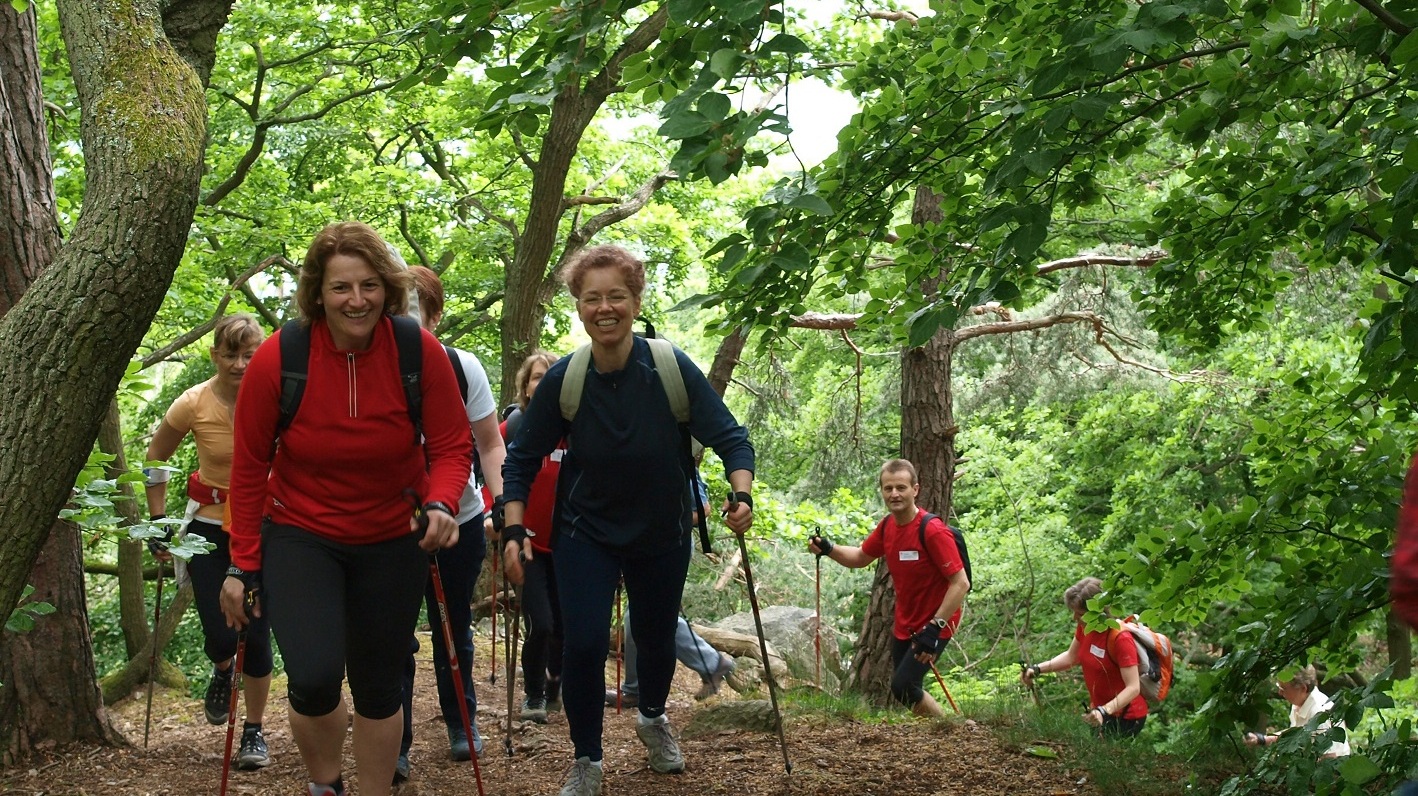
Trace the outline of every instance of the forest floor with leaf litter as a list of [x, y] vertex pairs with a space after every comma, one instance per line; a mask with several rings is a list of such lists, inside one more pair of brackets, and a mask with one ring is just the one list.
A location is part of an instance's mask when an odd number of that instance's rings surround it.
[[[793, 773], [786, 776], [776, 734], [729, 730], [680, 740], [688, 764], [683, 775], [657, 775], [648, 770], [644, 748], [634, 734], [635, 711], [606, 708], [604, 796], [816, 795], [825, 796], [942, 796], [946, 794], [1049, 796], [1096, 793], [1081, 773], [1001, 744], [985, 726], [967, 720], [864, 722], [842, 716], [793, 710], [784, 718]], [[161, 688], [155, 695], [149, 749], [142, 748], [145, 695], [142, 691], [110, 708], [112, 723], [131, 743], [131, 747], [71, 747], [0, 774], [0, 792], [17, 796], [147, 796], [219, 793], [226, 728], [206, 724], [199, 699]], [[564, 713], [552, 713], [546, 726], [513, 720], [513, 756], [505, 756], [506, 680], [502, 667], [495, 685], [488, 682], [486, 637], [479, 638], [474, 674], [478, 698], [478, 724], [487, 744], [480, 764], [485, 794], [501, 796], [556, 796], [572, 754]], [[473, 764], [450, 761], [425, 640], [419, 666], [414, 712], [413, 778], [394, 792], [399, 796], [476, 795]], [[259, 772], [232, 771], [228, 793], [241, 796], [304, 795], [305, 776], [289, 731], [283, 680], [275, 681], [264, 727], [273, 763]], [[669, 714], [677, 733], [687, 726], [694, 711], [715, 701], [741, 698], [725, 685], [720, 695], [702, 704], [693, 700], [699, 677], [680, 666], [670, 699]], [[360, 793], [347, 739], [345, 773], [348, 794]], [[607, 683], [615, 681], [614, 663], [607, 665]]]

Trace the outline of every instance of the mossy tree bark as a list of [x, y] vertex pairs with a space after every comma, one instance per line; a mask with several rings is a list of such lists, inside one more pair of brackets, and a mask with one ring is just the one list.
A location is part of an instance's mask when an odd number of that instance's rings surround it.
[[0, 395], [0, 438], [7, 440], [0, 472], [0, 614], [7, 616], [29, 581], [35, 596], [59, 609], [26, 636], [0, 635], [0, 752], [9, 763], [59, 743], [113, 740], [99, 697], [87, 631], [78, 529], [54, 521], [87, 457], [120, 378], [165, 295], [184, 248], [197, 199], [206, 133], [205, 88], [215, 57], [216, 36], [229, 14], [232, 0], [58, 0], [59, 19], [81, 110], [81, 133], [87, 182], [81, 213], [68, 241], [60, 245], [42, 114], [34, 12], [0, 2], [0, 186], [0, 284]]

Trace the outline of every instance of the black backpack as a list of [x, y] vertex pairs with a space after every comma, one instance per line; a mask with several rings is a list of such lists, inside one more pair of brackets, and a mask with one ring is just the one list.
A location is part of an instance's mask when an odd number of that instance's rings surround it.
[[[974, 581], [971, 564], [963, 533], [958, 529], [943, 521], [943, 525], [952, 536], [966, 575], [973, 589]], [[918, 527], [919, 541], [922, 552], [929, 558], [930, 554], [925, 539], [925, 528], [932, 519], [939, 519], [938, 515], [926, 512], [922, 517]], [[884, 526], [887, 518], [883, 518], [879, 523], [876, 530], [879, 532]]]
[[[300, 321], [290, 321], [283, 325], [280, 333], [281, 377], [280, 414], [276, 429], [276, 439], [293, 420], [300, 406], [307, 381], [310, 349], [310, 326]], [[414, 430], [415, 445], [423, 443], [421, 374], [422, 366], [422, 338], [420, 325], [411, 316], [391, 316], [398, 357], [401, 383], [404, 391], [408, 413]], [[467, 379], [454, 349], [444, 346], [452, 366], [465, 403], [467, 399]]]

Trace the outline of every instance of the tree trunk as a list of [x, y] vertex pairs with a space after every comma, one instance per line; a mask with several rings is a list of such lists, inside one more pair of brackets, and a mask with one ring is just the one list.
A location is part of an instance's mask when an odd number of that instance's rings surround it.
[[[954, 330], [942, 328], [921, 348], [908, 349], [903, 353], [901, 397], [901, 455], [916, 466], [921, 489], [916, 504], [949, 521], [951, 514], [952, 485], [955, 462], [954, 438], [957, 431], [953, 416], [953, 390], [951, 380], [951, 362], [955, 343]], [[894, 595], [884, 563], [879, 565], [853, 663], [852, 686], [882, 705], [889, 700], [889, 682], [892, 671], [890, 653]], [[939, 196], [921, 186], [916, 195], [911, 220], [917, 226], [942, 220]], [[940, 270], [920, 287], [926, 295], [935, 295], [949, 270], [942, 254]]]
[[[0, 435], [8, 443], [0, 467], [0, 609], [8, 615], [28, 579], [57, 610], [24, 636], [0, 635], [0, 746], [10, 762], [59, 742], [114, 739], [98, 696], [87, 630], [78, 532], [53, 523], [90, 451], [100, 423], [126, 367], [164, 297], [183, 252], [197, 198], [205, 139], [205, 86], [214, 61], [216, 35], [228, 16], [232, 0], [59, 0], [59, 16], [80, 106], [86, 185], [81, 214], [68, 242], [59, 247], [48, 165], [38, 168], [24, 142], [44, 141], [42, 116], [31, 108], [40, 86], [33, 11], [18, 15], [10, 3], [0, 3], [0, 117], [0, 134], [12, 139], [0, 144], [0, 186], [30, 185], [25, 200], [41, 221], [28, 224], [9, 199], [1, 200], [0, 281], [24, 290], [0, 320]], [[24, 264], [11, 259], [17, 251], [28, 253]]]
[[55, 613], [38, 618], [33, 629], [23, 634], [4, 633], [0, 654], [0, 673], [5, 687], [0, 688], [0, 730], [4, 765], [11, 765], [56, 746], [78, 741], [116, 743], [122, 739], [111, 729], [94, 676], [94, 661], [87, 624], [86, 599], [78, 564], [81, 560], [79, 529], [70, 523], [55, 520], [49, 528], [48, 539], [28, 576], [35, 590], [32, 598], [54, 605]]
[[707, 377], [712, 389], [722, 397], [725, 393], [733, 372], [739, 361], [747, 340], [747, 334], [743, 326], [739, 326], [722, 339]]
[[8, 4], [0, 10], [0, 170], [5, 178], [0, 180], [0, 318], [15, 304], [44, 266], [52, 261], [60, 243], [51, 163], [45, 126], [37, 42], [36, 17], [33, 8], [21, 14]]
[[1397, 680], [1407, 680], [1412, 674], [1412, 661], [1413, 653], [1411, 632], [1407, 624], [1398, 618], [1390, 608], [1386, 612], [1386, 624], [1387, 644], [1390, 663], [1393, 667], [1393, 677]]

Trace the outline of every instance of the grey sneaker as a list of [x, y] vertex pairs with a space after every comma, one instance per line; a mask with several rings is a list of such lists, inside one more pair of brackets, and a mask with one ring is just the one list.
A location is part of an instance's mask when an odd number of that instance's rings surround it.
[[725, 677], [733, 671], [736, 665], [732, 657], [720, 651], [718, 666], [704, 679], [701, 687], [694, 697], [698, 700], [703, 700], [718, 693]]
[[569, 770], [558, 796], [600, 796], [603, 776], [603, 767], [593, 765], [589, 757], [581, 757], [576, 759], [573, 765]]
[[244, 725], [241, 737], [237, 759], [237, 769], [245, 771], [256, 770], [268, 766], [271, 761], [268, 750], [260, 726]]
[[470, 760], [473, 753], [481, 759], [485, 746], [475, 723], [472, 727], [473, 735], [471, 749], [462, 725], [452, 725], [447, 727], [448, 733], [451, 758], [455, 761], [461, 762]]
[[523, 720], [529, 720], [539, 724], [546, 724], [548, 713], [546, 701], [543, 697], [535, 697], [529, 696], [523, 701], [520, 713], [519, 718]]
[[684, 757], [665, 717], [661, 716], [661, 720], [646, 724], [637, 723], [636, 734], [647, 747], [650, 767], [654, 772], [663, 774], [680, 773], [685, 769]]

